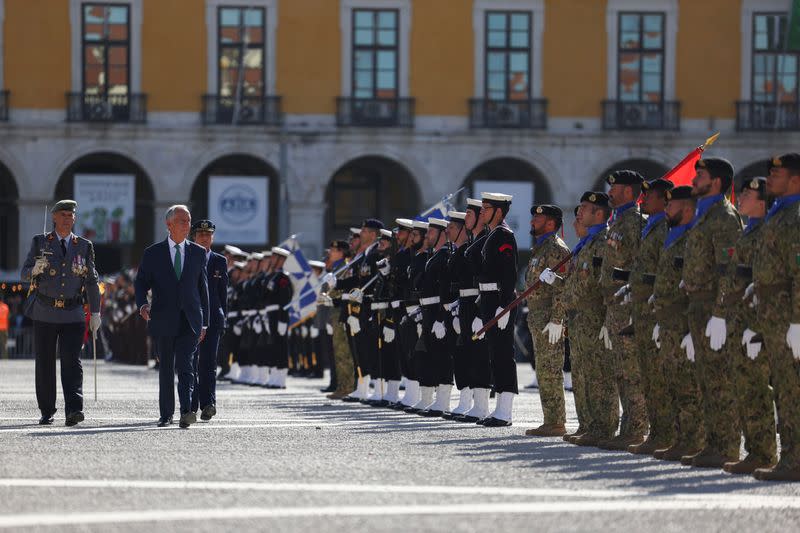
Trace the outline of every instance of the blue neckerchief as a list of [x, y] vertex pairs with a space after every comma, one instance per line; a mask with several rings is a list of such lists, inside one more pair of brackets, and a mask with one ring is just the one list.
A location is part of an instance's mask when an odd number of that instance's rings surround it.
[[686, 224], [674, 227], [670, 229], [664, 243], [664, 249], [666, 249], [677, 240], [682, 236], [692, 227], [693, 223], [691, 222]]
[[642, 232], [641, 237], [643, 239], [647, 237], [652, 230], [659, 222], [665, 218], [665, 212], [661, 212], [656, 214], [649, 217], [646, 225]]
[[750, 217], [746, 226], [744, 230], [744, 234], [746, 235], [747, 234], [751, 231], [763, 221], [763, 218]]
[[724, 196], [723, 194], [719, 194], [711, 196], [702, 198], [697, 201], [696, 210], [695, 215], [691, 222], [692, 227], [714, 204], [723, 200]]
[[341, 259], [335, 262], [331, 267], [331, 272], [333, 272], [337, 271], [340, 267], [344, 265], [345, 261]]
[[602, 223], [590, 227], [587, 231], [587, 235], [582, 238], [575, 247], [572, 251], [572, 255], [577, 255], [583, 247], [584, 247], [599, 233], [607, 227], [606, 223]]
[[635, 206], [637, 202], [633, 201], [614, 209], [613, 210], [611, 219], [614, 221], [626, 211]]
[[536, 243], [535, 241], [536, 246], [538, 246], [542, 244], [547, 238], [556, 233], [557, 232], [553, 231], [536, 238]]
[[763, 220], [765, 222], [768, 220], [778, 212], [784, 208], [789, 206], [799, 201], [800, 201], [800, 194], [793, 195], [787, 196], [777, 198]]

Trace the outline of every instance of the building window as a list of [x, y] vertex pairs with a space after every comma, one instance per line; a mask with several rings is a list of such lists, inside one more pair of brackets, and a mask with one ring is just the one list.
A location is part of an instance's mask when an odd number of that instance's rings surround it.
[[265, 92], [265, 36], [266, 32], [265, 13], [264, 8], [220, 7], [218, 17], [218, 56], [217, 60], [218, 72], [218, 94], [223, 97], [245, 97], [262, 96]]
[[130, 91], [130, 9], [128, 5], [112, 4], [82, 4], [82, 91], [84, 95], [126, 97]]
[[788, 16], [784, 13], [760, 13], [753, 16], [751, 95], [754, 102], [782, 103], [797, 102], [798, 96], [798, 52], [786, 52], [787, 28]]
[[527, 12], [508, 12], [486, 11], [485, 16], [485, 84], [484, 93], [489, 100], [528, 100], [530, 96], [531, 48], [531, 14]]
[[352, 94], [354, 98], [377, 99], [394, 99], [398, 97], [399, 46], [399, 11], [395, 9], [388, 10], [353, 9], [352, 16]]
[[639, 102], [661, 102], [664, 96], [664, 54], [665, 17], [664, 13], [631, 13], [619, 12], [618, 39], [617, 97], [619, 101]]

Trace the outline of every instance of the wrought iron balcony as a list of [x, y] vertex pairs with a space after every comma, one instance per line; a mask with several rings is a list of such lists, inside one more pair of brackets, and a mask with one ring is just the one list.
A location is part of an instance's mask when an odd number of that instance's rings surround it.
[[783, 103], [775, 103], [751, 101], [737, 101], [736, 130], [741, 131], [800, 131], [800, 106], [795, 102]]
[[414, 116], [415, 98], [375, 99], [340, 97], [337, 100], [337, 126], [342, 127], [356, 126], [361, 127], [405, 127], [410, 128], [414, 126]]
[[0, 92], [0, 121], [8, 121], [9, 117], [9, 90], [4, 90]]
[[603, 130], [680, 130], [680, 102], [674, 101], [646, 102], [640, 101], [607, 100], [602, 102], [603, 112]]
[[116, 122], [139, 123], [145, 123], [147, 119], [147, 110], [146, 105], [147, 95], [143, 94], [101, 95], [83, 93], [67, 93], [67, 122], [92, 122], [111, 123]]
[[469, 99], [470, 113], [470, 128], [506, 128], [529, 129], [547, 129], [547, 99], [511, 100]]
[[207, 94], [202, 96], [202, 112], [201, 117], [203, 124], [208, 125], [218, 124], [237, 125], [255, 125], [278, 126], [283, 123], [283, 114], [281, 108], [281, 96], [243, 96], [238, 99], [234, 96]]

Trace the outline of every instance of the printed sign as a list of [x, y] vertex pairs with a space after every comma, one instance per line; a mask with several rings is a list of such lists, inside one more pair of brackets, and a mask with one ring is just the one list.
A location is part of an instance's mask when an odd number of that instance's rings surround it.
[[121, 244], [131, 244], [135, 238], [134, 230], [135, 202], [135, 176], [126, 174], [76, 174], [74, 178], [74, 198], [78, 204], [78, 209], [75, 233], [80, 235], [98, 244], [116, 243]]
[[266, 244], [268, 239], [268, 215], [269, 177], [233, 176], [210, 176], [209, 181], [209, 219], [216, 224], [216, 240], [223, 243], [253, 245]]

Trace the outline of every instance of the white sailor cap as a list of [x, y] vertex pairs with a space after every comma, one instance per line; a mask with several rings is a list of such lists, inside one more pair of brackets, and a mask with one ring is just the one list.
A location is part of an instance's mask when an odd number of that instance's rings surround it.
[[272, 249], [272, 253], [276, 255], [279, 255], [284, 257], [288, 257], [292, 254], [291, 253], [290, 251], [280, 247], [273, 247]]
[[429, 226], [428, 222], [427, 222], [415, 220], [413, 222], [413, 228], [427, 231], [427, 230]]
[[385, 229], [381, 229], [380, 231], [382, 239], [383, 238], [392, 239], [394, 236], [393, 232], [390, 230]]
[[447, 227], [448, 221], [443, 219], [433, 217], [429, 217], [428, 222], [429, 226], [437, 227], [438, 228], [443, 229]]
[[477, 199], [469, 198], [467, 200], [467, 206], [470, 207], [474, 207], [481, 208], [482, 206], [482, 201]]
[[447, 215], [451, 220], [461, 221], [463, 222], [464, 221], [466, 216], [466, 212], [453, 211], [449, 211]]
[[235, 246], [231, 245], [225, 245], [224, 247], [224, 251], [232, 255], [239, 254], [243, 254], [244, 252], [239, 248]]
[[399, 218], [395, 219], [395, 221], [401, 228], [412, 229], [413, 227], [413, 220], [405, 218]]
[[510, 203], [514, 197], [508, 194], [489, 192], [482, 192], [481, 195], [482, 200], [492, 202], [499, 202]]
[[265, 258], [271, 257], [272, 255], [272, 251], [270, 250], [265, 250], [261, 252]]
[[235, 261], [237, 262], [233, 262], [233, 266], [237, 268], [242, 269], [246, 267], [246, 262], [242, 261]]
[[309, 260], [308, 262], [309, 266], [316, 268], [318, 268], [323, 270], [327, 267], [323, 261], [313, 260]]
[[349, 230], [351, 234], [352, 235], [356, 236], [360, 236], [361, 228], [359, 227], [350, 227]]
[[253, 252], [255, 253], [251, 253], [248, 257], [248, 260], [254, 260], [259, 261], [263, 259], [264, 258], [264, 254], [257, 252]]

